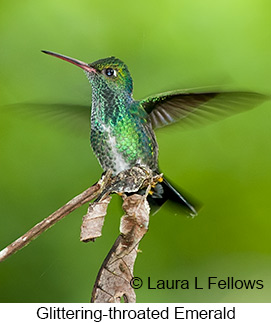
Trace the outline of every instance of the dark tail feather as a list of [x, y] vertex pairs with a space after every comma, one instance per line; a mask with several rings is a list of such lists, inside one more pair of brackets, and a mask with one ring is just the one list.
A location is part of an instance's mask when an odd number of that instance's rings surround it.
[[163, 177], [163, 181], [155, 186], [153, 194], [148, 196], [148, 201], [151, 206], [152, 213], [154, 213], [168, 200], [169, 200], [180, 205], [185, 212], [192, 216], [193, 216], [197, 215], [196, 206], [195, 207], [185, 198], [183, 194], [182, 194], [169, 183], [169, 181], [164, 178]]

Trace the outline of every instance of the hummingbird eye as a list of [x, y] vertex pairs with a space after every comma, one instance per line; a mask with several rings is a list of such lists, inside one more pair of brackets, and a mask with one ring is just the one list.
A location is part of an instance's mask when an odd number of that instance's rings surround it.
[[109, 77], [113, 77], [112, 76], [116, 77], [117, 75], [117, 71], [114, 69], [110, 67], [105, 69], [104, 70], [104, 74]]

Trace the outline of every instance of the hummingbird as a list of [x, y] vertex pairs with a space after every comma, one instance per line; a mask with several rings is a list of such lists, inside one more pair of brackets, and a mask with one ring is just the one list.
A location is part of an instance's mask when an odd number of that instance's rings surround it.
[[[154, 174], [161, 174], [158, 163], [158, 145], [154, 130], [177, 122], [189, 121], [198, 116], [209, 119], [211, 115], [220, 114], [225, 115], [251, 108], [265, 100], [265, 96], [261, 94], [252, 92], [222, 92], [218, 91], [206, 92], [192, 92], [188, 90], [181, 90], [162, 93], [139, 100], [133, 99], [133, 80], [126, 64], [121, 60], [113, 56], [95, 61], [89, 64], [79, 60], [43, 49], [43, 53], [56, 57], [80, 67], [86, 74], [92, 88], [91, 125], [90, 140], [92, 149], [104, 171], [111, 169], [115, 175], [136, 165], [146, 166], [152, 170]], [[197, 207], [176, 188], [163, 175], [163, 180], [154, 187], [147, 199], [152, 206], [161, 207], [168, 199], [180, 205], [185, 212], [192, 216], [197, 215]]]

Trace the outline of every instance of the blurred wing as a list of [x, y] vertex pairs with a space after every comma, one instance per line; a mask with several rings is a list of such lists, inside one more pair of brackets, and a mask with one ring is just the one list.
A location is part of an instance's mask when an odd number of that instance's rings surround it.
[[50, 126], [54, 126], [58, 128], [69, 128], [73, 133], [85, 136], [89, 136], [90, 126], [90, 107], [85, 105], [69, 104], [62, 104], [56, 103], [52, 104], [46, 103], [16, 103], [14, 104], [10, 104], [0, 107], [0, 112], [8, 113], [18, 117], [37, 118], [41, 121], [46, 123], [50, 123]]
[[141, 104], [145, 110], [149, 115], [149, 119], [152, 125], [153, 129], [163, 127], [178, 121], [198, 121], [211, 120], [215, 117], [225, 117], [237, 113], [248, 110], [263, 102], [269, 98], [261, 94], [250, 92], [222, 92], [200, 93], [169, 92], [160, 94], [158, 96], [150, 97], [141, 101]]

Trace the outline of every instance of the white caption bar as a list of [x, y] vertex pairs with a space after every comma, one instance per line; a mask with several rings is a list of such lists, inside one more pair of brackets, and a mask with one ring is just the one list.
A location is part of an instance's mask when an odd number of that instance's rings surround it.
[[251, 303], [245, 304], [223, 303], [170, 303], [152, 303], [148, 304], [144, 303], [130, 304], [90, 304], [86, 303], [80, 304], [76, 304], [72, 303], [68, 304], [46, 304], [34, 303], [30, 304], [8, 303], [2, 303], [0, 306], [0, 322], [26, 322], [30, 323], [35, 322], [46, 322], [59, 321], [70, 322], [74, 321], [79, 322], [108, 322], [112, 321], [119, 322], [141, 322], [145, 320], [152, 322], [165, 322], [169, 321], [186, 322], [202, 322], [234, 322], [243, 323], [252, 322], [271, 323], [271, 303]]

